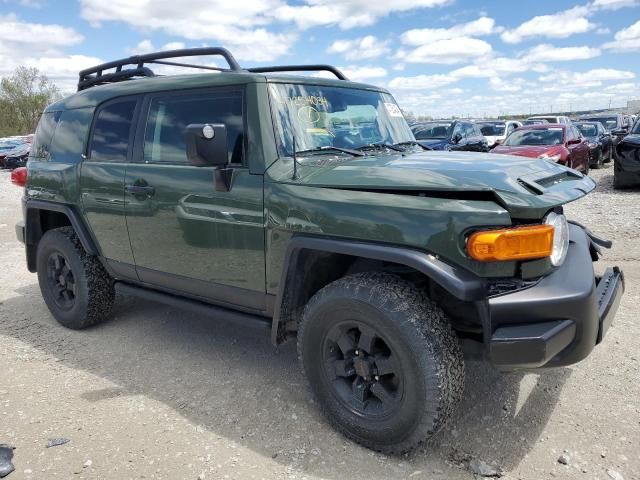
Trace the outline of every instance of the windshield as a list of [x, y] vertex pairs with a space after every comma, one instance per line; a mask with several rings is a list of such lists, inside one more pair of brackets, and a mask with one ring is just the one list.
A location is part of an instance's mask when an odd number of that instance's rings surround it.
[[482, 135], [487, 136], [501, 136], [505, 134], [506, 124], [504, 123], [479, 123], [480, 128]]
[[602, 123], [605, 128], [609, 130], [616, 129], [618, 124], [617, 119], [618, 118], [614, 116], [612, 117], [600, 117], [588, 118], [584, 118], [584, 120], [592, 121], [596, 121]]
[[277, 138], [281, 154], [288, 156], [293, 154], [293, 138], [295, 137], [296, 151], [314, 150], [324, 147], [334, 147], [354, 149], [373, 144], [386, 143], [391, 144], [415, 141], [400, 109], [391, 95], [382, 92], [330, 86], [299, 84], [273, 84], [269, 86]]
[[585, 124], [575, 124], [582, 134], [583, 136], [588, 137], [593, 137], [597, 136], [597, 128], [595, 125]]
[[531, 145], [558, 145], [563, 143], [563, 132], [562, 128], [550, 128], [548, 129], [538, 129], [516, 130], [507, 138], [503, 144], [508, 146]]
[[441, 139], [450, 137], [451, 133], [452, 123], [448, 122], [440, 122], [436, 123], [426, 123], [417, 125], [413, 127], [413, 132], [415, 136], [416, 140]]

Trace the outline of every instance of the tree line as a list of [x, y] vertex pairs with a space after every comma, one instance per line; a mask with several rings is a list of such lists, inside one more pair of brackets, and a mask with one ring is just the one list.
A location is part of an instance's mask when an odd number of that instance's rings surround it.
[[44, 75], [34, 68], [19, 66], [11, 76], [3, 77], [0, 81], [0, 137], [29, 134], [34, 133], [41, 114], [47, 105], [61, 98], [60, 90]]

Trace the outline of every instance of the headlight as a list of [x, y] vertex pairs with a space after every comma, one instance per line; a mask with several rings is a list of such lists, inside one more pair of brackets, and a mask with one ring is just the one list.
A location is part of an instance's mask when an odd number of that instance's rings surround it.
[[593, 142], [588, 142], [587, 144], [589, 148], [595, 148], [599, 145], [597, 143]]
[[552, 155], [544, 154], [543, 154], [538, 157], [540, 159], [545, 159], [550, 161], [555, 162], [559, 161], [561, 159], [561, 155], [559, 154]]
[[564, 215], [551, 212], [546, 216], [545, 223], [554, 227], [554, 231], [552, 251], [551, 255], [549, 257], [553, 266], [560, 266], [564, 261], [567, 254], [569, 243], [569, 230], [567, 221]]

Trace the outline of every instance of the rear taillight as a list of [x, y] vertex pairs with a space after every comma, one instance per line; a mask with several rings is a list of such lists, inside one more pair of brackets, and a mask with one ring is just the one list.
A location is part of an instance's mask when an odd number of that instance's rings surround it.
[[26, 186], [27, 176], [27, 167], [20, 167], [15, 169], [11, 173], [11, 182], [15, 185], [22, 187]]

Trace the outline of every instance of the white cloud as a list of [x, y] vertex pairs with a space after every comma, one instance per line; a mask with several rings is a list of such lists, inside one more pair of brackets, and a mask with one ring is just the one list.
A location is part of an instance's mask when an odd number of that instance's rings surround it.
[[36, 55], [56, 52], [63, 48], [81, 43], [84, 37], [73, 29], [55, 24], [42, 24], [25, 22], [18, 19], [16, 15], [10, 14], [5, 16], [0, 15], [0, 53], [14, 56], [27, 55]]
[[474, 59], [491, 53], [492, 49], [491, 45], [487, 42], [479, 39], [464, 36], [454, 38], [437, 40], [427, 44], [418, 47], [408, 52], [401, 50], [398, 53], [398, 57], [403, 61], [413, 63], [423, 63], [452, 64]]
[[337, 24], [343, 29], [373, 25], [379, 19], [392, 13], [403, 12], [424, 8], [431, 8], [449, 4], [453, 0], [399, 0], [387, 1], [353, 0], [305, 0], [303, 5], [280, 5], [271, 13], [276, 19], [286, 22], [294, 22], [300, 28], [305, 29], [315, 26]]
[[495, 26], [495, 20], [487, 17], [482, 17], [467, 23], [454, 26], [450, 28], [428, 28], [408, 30], [401, 35], [401, 41], [405, 44], [415, 46], [430, 44], [438, 40], [451, 39], [458, 37], [463, 37], [484, 36], [499, 32], [501, 28]]
[[380, 41], [375, 36], [369, 35], [364, 37], [348, 40], [337, 40], [332, 43], [327, 50], [327, 53], [337, 53], [342, 54], [348, 60], [364, 60], [378, 57], [386, 54], [390, 51], [388, 45], [390, 41]]
[[142, 0], [133, 2], [129, 0], [81, 0], [81, 15], [95, 27], [109, 21], [121, 21], [141, 30], [158, 30], [190, 40], [213, 41], [227, 45], [239, 59], [257, 61], [270, 61], [287, 53], [296, 39], [295, 33], [276, 33], [268, 30], [264, 27], [273, 21], [272, 15], [275, 9], [281, 5], [281, 0], [255, 0], [247, 2], [231, 2], [223, 0], [183, 0], [179, 2], [171, 0]]
[[617, 32], [614, 36], [615, 40], [604, 44], [603, 47], [609, 49], [620, 52], [635, 51], [640, 51], [640, 20], [630, 26]]
[[548, 44], [540, 44], [530, 49], [523, 57], [530, 62], [555, 62], [562, 61], [581, 60], [593, 58], [599, 56], [601, 52], [598, 48], [594, 48], [586, 46], [568, 47], [558, 47]]
[[640, 2], [637, 0], [594, 0], [591, 6], [594, 9], [610, 9], [614, 10], [625, 7], [629, 7], [636, 6], [640, 5]]
[[613, 69], [593, 69], [585, 72], [555, 71], [547, 75], [543, 75], [539, 77], [540, 82], [553, 84], [546, 91], [555, 91], [566, 90], [566, 86], [570, 85], [572, 89], [590, 88], [602, 86], [604, 82], [613, 81], [630, 80], [635, 78], [635, 73], [628, 71]]
[[344, 67], [340, 67], [340, 69], [350, 80], [357, 81], [364, 81], [370, 79], [376, 79], [384, 77], [388, 74], [386, 68], [371, 66], [346, 66]]
[[502, 78], [498, 77], [491, 77], [489, 80], [489, 85], [491, 89], [502, 92], [516, 92], [520, 91], [525, 83], [527, 83], [525, 79], [521, 78], [513, 78], [506, 80]]
[[585, 6], [578, 6], [571, 9], [561, 12], [549, 15], [537, 16], [523, 23], [513, 30], [504, 31], [501, 35], [502, 40], [508, 43], [518, 43], [527, 38], [540, 36], [552, 38], [565, 38], [578, 33], [583, 33], [593, 29], [597, 26], [590, 22], [587, 17], [590, 13], [590, 9]]
[[83, 40], [83, 36], [71, 28], [55, 24], [41, 24], [22, 21], [15, 14], [0, 16], [0, 77], [11, 75], [18, 66], [36, 67], [41, 73], [46, 75], [64, 91], [74, 91], [77, 84], [79, 70], [102, 62], [99, 58], [80, 55], [68, 55], [63, 53], [66, 48], [80, 44]]

